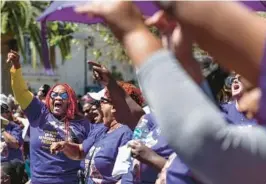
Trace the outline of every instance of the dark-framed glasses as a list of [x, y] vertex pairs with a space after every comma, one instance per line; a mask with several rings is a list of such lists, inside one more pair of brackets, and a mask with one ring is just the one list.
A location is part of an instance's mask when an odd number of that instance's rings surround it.
[[108, 98], [101, 97], [100, 102], [104, 104], [111, 104], [111, 100], [107, 99]]

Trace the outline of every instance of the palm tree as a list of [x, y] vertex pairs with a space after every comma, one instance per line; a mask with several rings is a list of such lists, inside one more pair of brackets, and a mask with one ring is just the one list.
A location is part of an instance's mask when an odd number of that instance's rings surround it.
[[[4, 83], [10, 84], [8, 80], [9, 80], [9, 72], [5, 68], [4, 64], [6, 57], [7, 53], [10, 49], [15, 47], [19, 50], [22, 55], [24, 59], [26, 59], [25, 48], [25, 41], [24, 34], [28, 35], [30, 38], [30, 42], [32, 53], [40, 56], [41, 64], [43, 61], [41, 58], [41, 43], [40, 24], [36, 22], [36, 18], [41, 14], [50, 3], [46, 1], [32, 1], [28, 0], [24, 1], [15, 1], [1, 0], [1, 35], [2, 39], [1, 43], [2, 49], [1, 48], [2, 63], [4, 67], [2, 67], [2, 84], [4, 84], [2, 91], [6, 92], [10, 92], [10, 87], [6, 86]], [[76, 27], [69, 23], [53, 22], [48, 23], [48, 39], [50, 48], [53, 54], [55, 46], [59, 46], [63, 60], [69, 56], [70, 50], [71, 38], [70, 33], [73, 32]], [[52, 62], [51, 65], [55, 67], [55, 63]], [[5, 50], [2, 48], [6, 46]], [[31, 62], [34, 64], [36, 61]]]
[[[18, 48], [22, 55], [25, 57], [24, 53], [24, 35], [27, 34], [29, 35], [34, 47], [38, 53], [41, 57], [41, 44], [40, 25], [36, 22], [36, 18], [41, 14], [50, 3], [42, 1], [29, 1], [31, 0], [23, 1], [11, 1], [1, 0], [1, 33], [2, 35], [6, 34], [10, 34], [16, 39]], [[68, 24], [59, 22], [48, 23], [48, 38], [50, 45], [58, 45], [61, 51], [63, 58], [67, 57], [70, 51], [70, 38], [71, 40], [70, 34], [73, 30], [73, 26], [69, 26]]]

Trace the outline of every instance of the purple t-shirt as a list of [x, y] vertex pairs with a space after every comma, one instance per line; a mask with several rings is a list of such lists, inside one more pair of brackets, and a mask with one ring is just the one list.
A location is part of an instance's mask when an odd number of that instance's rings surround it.
[[258, 114], [259, 123], [265, 125], [266, 125], [266, 44], [264, 50], [264, 55], [261, 64], [261, 68], [260, 83], [260, 87], [262, 94], [260, 102], [260, 106]]
[[98, 183], [105, 184], [114, 184], [119, 181], [121, 177], [116, 178], [112, 177], [112, 173], [114, 165], [118, 152], [118, 148], [126, 144], [132, 137], [132, 131], [127, 126], [121, 125], [122, 126], [107, 134], [107, 129], [102, 128], [94, 129], [93, 132], [101, 131], [99, 132], [96, 139], [94, 142], [91, 139], [88, 139], [83, 142], [83, 146], [84, 152], [88, 154], [85, 159], [85, 173], [87, 177], [87, 183], [90, 184]]
[[[176, 154], [177, 153], [173, 153], [171, 156], [171, 158], [166, 162], [168, 162], [165, 167], [164, 169], [166, 170], [166, 178], [167, 184], [194, 184], [198, 183], [199, 184], [199, 182], [193, 179], [191, 173], [189, 169], [180, 159]], [[164, 174], [163, 172], [162, 174]]]
[[[30, 125], [30, 148], [31, 170], [31, 180], [32, 184], [71, 184], [78, 183], [77, 172], [80, 168], [80, 161], [71, 160], [62, 153], [58, 153], [57, 155], [50, 154], [50, 146], [53, 142], [64, 141], [66, 133], [64, 123], [56, 119], [43, 103], [34, 97], [32, 101], [29, 106], [25, 109], [25, 113], [29, 121]], [[90, 131], [91, 126], [87, 119], [82, 119], [80, 120], [70, 121], [70, 125], [69, 130], [71, 136], [70, 137], [72, 142], [81, 143], [86, 139]]]
[[231, 121], [228, 121], [229, 123], [239, 125], [255, 125], [257, 124], [257, 120], [255, 119], [248, 119], [245, 115], [244, 113], [240, 112], [236, 109], [236, 102], [234, 101], [227, 103], [221, 105], [222, 112], [225, 118], [225, 119], [229, 119]]
[[[168, 159], [170, 155], [174, 153], [173, 151], [168, 145], [167, 141], [160, 134], [160, 130], [154, 118], [151, 114], [147, 114], [145, 115], [144, 115], [143, 119], [145, 119], [147, 123], [150, 128], [150, 132], [145, 140], [145, 145], [150, 148], [159, 155], [165, 158], [166, 159]], [[149, 166], [145, 164], [141, 163], [138, 168], [130, 169], [129, 172], [122, 177], [122, 184], [130, 183], [141, 184], [139, 183], [146, 184], [154, 184], [158, 176], [159, 172], [152, 167]], [[187, 172], [178, 172], [178, 175], [174, 172], [173, 176], [171, 171], [168, 173], [172, 176], [170, 176], [170, 179], [175, 178], [173, 183], [180, 184], [190, 184], [190, 175], [188, 175], [188, 168], [181, 162], [175, 162], [175, 163], [174, 167], [170, 168], [175, 170], [175, 167], [182, 168]], [[138, 165], [133, 164], [136, 168]], [[167, 181], [167, 183], [171, 183], [169, 182]], [[179, 181], [181, 182], [176, 182]]]
[[[14, 122], [10, 122], [5, 128], [5, 131], [13, 136], [18, 142], [20, 146], [23, 144], [22, 131], [21, 127], [15, 123]], [[1, 162], [6, 162], [10, 161], [14, 159], [18, 159], [22, 161], [23, 159], [22, 151], [21, 148], [16, 149], [8, 147], [8, 157], [6, 158], [2, 158], [1, 156]]]

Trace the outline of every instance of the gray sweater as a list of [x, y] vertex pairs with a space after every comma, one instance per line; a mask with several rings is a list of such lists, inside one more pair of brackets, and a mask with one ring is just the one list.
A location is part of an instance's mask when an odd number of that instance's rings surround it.
[[266, 131], [265, 127], [257, 126], [252, 127], [248, 126], [245, 127], [228, 124], [223, 118], [219, 110], [203, 92], [192, 80], [177, 61], [173, 54], [164, 49], [153, 54], [138, 70], [137, 73], [141, 88], [147, 101], [159, 124], [162, 130], [163, 135], [171, 146], [187, 165], [190, 167], [194, 174], [207, 183], [214, 184], [266, 184]]

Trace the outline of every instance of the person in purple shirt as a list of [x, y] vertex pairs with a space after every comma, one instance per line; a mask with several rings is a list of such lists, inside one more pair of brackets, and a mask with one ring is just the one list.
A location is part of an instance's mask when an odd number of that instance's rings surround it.
[[[87, 139], [81, 144], [76, 144], [70, 143], [65, 141], [52, 144], [50, 149], [53, 154], [59, 151], [62, 152], [71, 159], [80, 160], [85, 158], [85, 177], [88, 184], [98, 183], [105, 184], [114, 184], [118, 182], [121, 178], [121, 176], [115, 177], [111, 176], [118, 152], [118, 148], [122, 146], [128, 144], [126, 143], [132, 139], [132, 131], [129, 127], [118, 122], [116, 119], [117, 112], [112, 103], [108, 90], [106, 89], [105, 97], [101, 97], [101, 109], [103, 113], [103, 124], [94, 124], [93, 127], [94, 127]], [[127, 88], [131, 86], [130, 84], [123, 82], [117, 83], [127, 92], [128, 92]]]
[[187, 166], [183, 163], [177, 155], [176, 153], [172, 153], [171, 155], [164, 166], [157, 180], [156, 179], [156, 184], [165, 184], [169, 183], [169, 184], [173, 183], [184, 184], [200, 184], [200, 182], [194, 178], [191, 172]]
[[221, 104], [221, 108], [225, 117], [231, 120], [231, 123], [239, 125], [253, 125], [257, 124], [257, 120], [255, 119], [249, 119], [246, 115], [246, 114], [240, 111], [239, 106], [239, 100], [247, 90], [247, 89], [249, 86], [247, 82], [241, 76], [237, 74], [231, 80], [231, 89], [232, 101], [229, 102], [224, 104]]
[[17, 159], [21, 161], [23, 161], [23, 157], [22, 153], [21, 146], [23, 143], [22, 134], [22, 130], [20, 126], [13, 121], [13, 118], [7, 101], [7, 97], [5, 95], [1, 94], [0, 98], [1, 108], [1, 136], [2, 140], [1, 142], [1, 146], [3, 149], [1, 153], [1, 162], [8, 162], [12, 160]]
[[8, 53], [8, 62], [12, 61], [11, 76], [11, 83], [14, 95], [17, 101], [23, 110], [30, 123], [30, 148], [31, 170], [31, 184], [72, 184], [78, 182], [77, 173], [80, 167], [80, 161], [75, 161], [70, 159], [61, 153], [54, 155], [50, 153], [50, 145], [54, 142], [64, 140], [72, 142], [81, 143], [86, 139], [90, 130], [90, 123], [79, 114], [77, 106], [75, 93], [69, 85], [65, 84], [58, 84], [51, 88], [47, 95], [45, 104], [35, 97], [28, 89], [22, 75], [21, 67], [19, 61], [19, 56], [14, 50]]
[[[133, 165], [127, 174], [123, 175], [121, 183], [123, 184], [128, 183], [144, 184], [155, 183], [157, 177], [160, 172], [164, 167], [167, 162], [167, 160], [174, 152], [169, 146], [165, 139], [160, 135], [160, 130], [152, 114], [147, 114], [139, 121], [145, 122], [149, 128], [150, 132], [144, 140], [142, 140], [144, 144], [138, 141], [136, 143], [132, 142], [128, 145], [132, 148], [132, 156], [137, 159], [133, 159]], [[173, 174], [170, 174], [169, 178], [172, 178], [172, 180], [179, 184], [195, 184], [194, 178], [193, 179], [188, 167], [177, 158], [175, 161]]]

